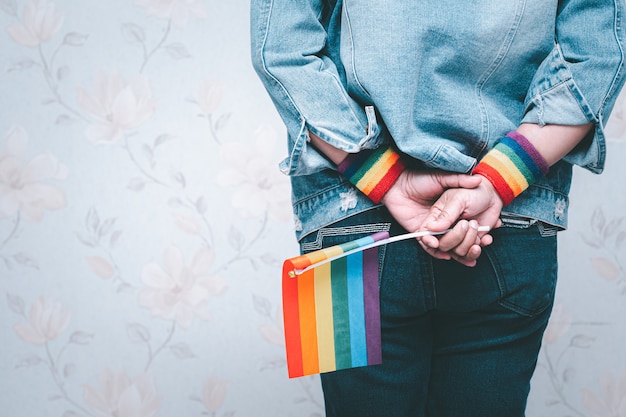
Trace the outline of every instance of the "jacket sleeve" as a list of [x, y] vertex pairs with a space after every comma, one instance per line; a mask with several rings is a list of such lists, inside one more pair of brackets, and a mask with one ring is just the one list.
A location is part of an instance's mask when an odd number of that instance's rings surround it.
[[358, 104], [347, 92], [344, 71], [339, 58], [339, 28], [341, 16], [341, 0], [251, 0], [251, 45], [252, 63], [286, 126], [289, 139], [289, 156], [281, 164], [281, 170], [290, 175], [303, 175], [333, 166], [308, 144], [308, 130], [337, 148], [353, 153], [366, 148], [376, 148], [381, 140], [373, 106]]
[[526, 101], [526, 113], [522, 122], [545, 124], [580, 125], [590, 123], [595, 123], [595, 128], [564, 160], [583, 167], [598, 174], [603, 170], [605, 159], [605, 150], [604, 127], [624, 82], [624, 33], [621, 22], [624, 17], [624, 0], [561, 0], [559, 4], [556, 21], [555, 45], [552, 51], [539, 68], [532, 82]]

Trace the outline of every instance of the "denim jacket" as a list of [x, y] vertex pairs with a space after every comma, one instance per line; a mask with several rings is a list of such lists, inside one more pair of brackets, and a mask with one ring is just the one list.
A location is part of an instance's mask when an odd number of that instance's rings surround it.
[[251, 0], [252, 62], [287, 128], [289, 154], [279, 168], [291, 177], [298, 238], [326, 225], [375, 206], [337, 173], [333, 165], [309, 144], [309, 130], [335, 147], [351, 153], [392, 141], [417, 166], [468, 174], [477, 162], [507, 132], [516, 129], [520, 123], [579, 125], [593, 122], [596, 128], [564, 159], [552, 166], [548, 175], [525, 191], [504, 209], [506, 213], [538, 220], [564, 229], [567, 225], [568, 193], [574, 164], [600, 174], [606, 157], [603, 130], [624, 81], [623, 21], [624, 0], [416, 0], [412, 1], [350, 0]]

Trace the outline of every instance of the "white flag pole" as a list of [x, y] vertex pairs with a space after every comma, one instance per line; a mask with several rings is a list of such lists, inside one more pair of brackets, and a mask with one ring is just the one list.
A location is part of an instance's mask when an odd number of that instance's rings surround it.
[[[424, 231], [404, 234], [391, 237], [382, 240], [376, 241], [370, 244], [354, 249], [318, 262], [300, 270], [295, 270], [293, 271], [296, 276], [321, 265], [325, 264], [357, 252], [391, 243], [392, 243], [413, 238], [417, 238], [425, 236], [438, 235], [444, 234], [453, 229], [448, 229], [440, 232]], [[479, 226], [477, 230], [480, 232], [488, 232], [491, 228], [488, 226]]]

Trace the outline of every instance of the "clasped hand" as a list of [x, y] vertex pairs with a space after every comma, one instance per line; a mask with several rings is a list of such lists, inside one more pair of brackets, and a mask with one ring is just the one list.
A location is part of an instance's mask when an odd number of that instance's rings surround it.
[[440, 237], [432, 236], [422, 237], [419, 242], [426, 252], [438, 259], [452, 259], [466, 266], [474, 266], [482, 252], [482, 248], [492, 243], [493, 239], [489, 232], [478, 232], [479, 225], [495, 228], [501, 226], [500, 215], [503, 203], [490, 182], [480, 175], [473, 176], [433, 170], [421, 171], [405, 170], [385, 196], [382, 201], [390, 213], [408, 232], [452, 230]]

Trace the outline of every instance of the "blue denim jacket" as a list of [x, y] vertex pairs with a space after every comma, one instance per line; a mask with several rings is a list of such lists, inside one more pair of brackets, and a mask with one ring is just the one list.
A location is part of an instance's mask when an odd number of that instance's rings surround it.
[[252, 62], [287, 127], [289, 156], [281, 163], [281, 171], [291, 176], [298, 238], [330, 223], [370, 208], [375, 205], [337, 174], [333, 165], [309, 144], [309, 131], [336, 147], [351, 153], [392, 141], [417, 164], [429, 168], [465, 173], [505, 134], [523, 123], [579, 125], [593, 122], [596, 127], [576, 149], [552, 167], [548, 176], [530, 187], [505, 208], [505, 213], [536, 219], [564, 229], [567, 225], [568, 193], [574, 164], [600, 174], [605, 162], [604, 127], [624, 81], [623, 22], [624, 0], [479, 0], [468, 2], [457, 0], [382, 1], [378, 0], [251, 0]]

